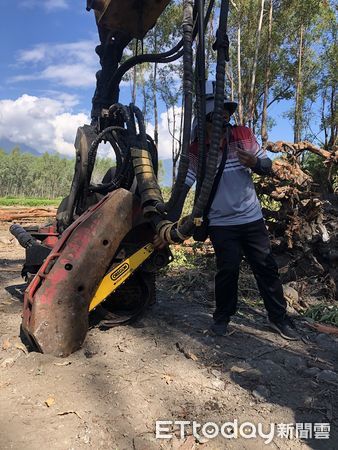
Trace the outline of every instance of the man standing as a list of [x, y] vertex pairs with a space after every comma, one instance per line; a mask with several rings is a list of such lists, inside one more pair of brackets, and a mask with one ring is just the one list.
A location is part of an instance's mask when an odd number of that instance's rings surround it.
[[[236, 102], [224, 101], [224, 130], [230, 129], [230, 136], [226, 145], [225, 132], [220, 145], [219, 163], [227, 144], [227, 158], [208, 214], [209, 224], [209, 234], [216, 256], [217, 272], [215, 278], [215, 292], [216, 308], [214, 314], [214, 322], [210, 329], [212, 333], [221, 336], [226, 335], [228, 323], [236, 311], [238, 299], [238, 281], [241, 260], [244, 254], [250, 265], [254, 275], [268, 315], [270, 327], [286, 339], [293, 340], [299, 339], [292, 323], [286, 314], [286, 304], [276, 262], [273, 257], [267, 229], [264, 222], [261, 208], [255, 190], [252, 178], [252, 171], [260, 175], [266, 175], [271, 173], [272, 162], [258, 144], [254, 135], [250, 129], [244, 126], [230, 126], [229, 121], [237, 106]], [[190, 147], [190, 164], [182, 194], [174, 210], [170, 211], [168, 215], [169, 220], [175, 221], [179, 218], [187, 192], [194, 183], [197, 169], [198, 151], [198, 144], [195, 138]], [[214, 106], [214, 97], [208, 97], [206, 103], [207, 145], [210, 141]]]

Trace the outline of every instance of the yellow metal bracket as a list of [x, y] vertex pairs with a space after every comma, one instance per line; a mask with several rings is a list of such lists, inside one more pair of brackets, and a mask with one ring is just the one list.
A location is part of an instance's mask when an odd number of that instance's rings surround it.
[[89, 311], [91, 311], [101, 303], [132, 275], [135, 270], [154, 252], [154, 246], [150, 243], [140, 249], [116, 266], [108, 273], [105, 276], [102, 280], [89, 306]]

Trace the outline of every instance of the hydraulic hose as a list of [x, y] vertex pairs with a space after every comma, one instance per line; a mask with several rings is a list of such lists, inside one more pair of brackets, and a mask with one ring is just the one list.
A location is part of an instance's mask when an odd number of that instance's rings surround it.
[[[141, 64], [146, 62], [153, 63], [160, 63], [162, 64], [172, 62], [180, 58], [183, 54], [182, 48], [184, 44], [184, 39], [181, 39], [174, 47], [166, 52], [161, 53], [157, 54], [146, 54], [134, 56], [130, 58], [122, 64], [116, 69], [108, 83], [107, 92], [115, 92], [116, 87], [119, 85], [122, 79], [126, 72], [136, 65]], [[206, 14], [205, 19], [204, 27], [206, 27], [210, 17], [215, 1], [216, 0], [210, 0]], [[197, 27], [194, 26], [193, 33], [193, 40], [195, 39], [197, 32]]]
[[[146, 62], [153, 63], [167, 63], [172, 62], [180, 58], [183, 54], [183, 50], [179, 50], [167, 56], [168, 53], [172, 53], [170, 51], [160, 54], [150, 54], [138, 55], [128, 59], [125, 63], [121, 64], [119, 68], [114, 72], [109, 82], [107, 90], [109, 92], [114, 92], [116, 86], [118, 86], [126, 72], [136, 65], [141, 64]], [[178, 45], [174, 47], [175, 49]]]
[[151, 136], [150, 137], [147, 133], [147, 137], [148, 149], [151, 155], [152, 159], [153, 166], [156, 177], [158, 177], [158, 151], [155, 143]]
[[91, 183], [89, 187], [90, 191], [105, 194], [119, 188], [125, 180], [127, 176], [130, 164], [130, 149], [125, 146], [122, 135], [118, 136], [117, 135], [116, 131], [127, 133], [125, 129], [118, 127], [113, 127], [117, 129], [112, 132], [108, 134], [105, 138], [111, 145], [114, 150], [116, 157], [116, 167], [114, 177], [110, 182], [97, 184]]
[[148, 147], [148, 141], [145, 129], [144, 120], [141, 110], [132, 103], [129, 107], [133, 117], [135, 116], [137, 122], [139, 133], [137, 136], [135, 123], [130, 131], [135, 133], [135, 138], [131, 146], [131, 153], [133, 169], [137, 180], [138, 191], [141, 198], [141, 204], [144, 217], [148, 218], [155, 225], [162, 220], [162, 214], [157, 207], [159, 205], [163, 205], [163, 199], [154, 169], [152, 158], [152, 153]]
[[[88, 184], [90, 181], [93, 169], [95, 164], [97, 152], [98, 147], [107, 134], [116, 129], [115, 125], [104, 129], [96, 138], [92, 143], [88, 153]], [[130, 116], [128, 110], [124, 105], [118, 103], [114, 103], [109, 109], [109, 115], [113, 115], [115, 113], [119, 113], [122, 117], [124, 122], [128, 122], [130, 120]]]
[[[179, 163], [177, 178], [174, 186], [173, 186], [170, 198], [164, 207], [167, 211], [171, 209], [177, 202], [184, 185], [189, 166], [189, 159], [188, 155], [184, 155], [183, 146], [182, 144], [182, 151]], [[204, 32], [206, 28], [214, 5], [214, 0], [210, 0], [208, 6], [204, 20]], [[197, 32], [196, 26], [193, 31], [193, 41], [196, 36]], [[187, 120], [186, 115], [186, 111], [184, 111], [184, 123]], [[190, 118], [190, 122], [189, 126], [191, 127], [191, 115]]]
[[135, 115], [137, 122], [139, 130], [139, 139], [143, 149], [147, 149], [148, 151], [148, 145], [146, 131], [142, 113], [140, 109], [135, 105], [131, 103], [130, 108], [131, 112]]
[[208, 165], [206, 169], [206, 174], [201, 188], [201, 192], [194, 207], [192, 214], [193, 219], [202, 217], [204, 209], [207, 203], [209, 197], [216, 172], [218, 159], [219, 147], [221, 136], [223, 121], [224, 89], [225, 87], [225, 64], [228, 47], [227, 34], [227, 22], [229, 6], [229, 0], [222, 0], [221, 4], [218, 34], [217, 54], [216, 81], [214, 109], [212, 135], [208, 161]]
[[184, 9], [183, 14], [183, 52], [183, 82], [184, 104], [184, 120], [183, 127], [182, 150], [180, 160], [179, 169], [175, 185], [174, 184], [170, 198], [165, 207], [168, 212], [176, 202], [182, 186], [183, 186], [189, 166], [189, 150], [191, 130], [192, 110], [193, 82], [193, 52], [192, 48], [193, 38], [193, 22], [194, 24], [193, 11], [194, 4], [193, 0], [184, 0], [183, 5]]
[[[110, 141], [111, 133], [118, 130], [121, 130], [121, 127], [111, 126], [104, 129], [96, 138], [92, 143], [88, 153], [88, 159], [87, 182], [84, 187], [82, 199], [86, 199], [89, 189], [93, 192], [106, 193], [119, 187], [126, 176], [130, 158], [128, 158], [128, 148], [124, 157], [120, 154], [117, 158], [117, 163], [122, 160], [123, 163], [121, 168], [118, 164], [116, 171], [116, 175], [110, 183], [106, 184], [90, 184], [90, 182], [96, 159], [99, 144], [104, 140]], [[127, 107], [118, 103], [116, 103], [109, 108], [109, 115], [120, 114], [125, 123], [130, 124], [130, 115]], [[115, 152], [118, 152], [120, 146], [116, 145], [112, 145]], [[81, 209], [81, 200], [79, 203]]]
[[198, 37], [199, 35], [196, 62], [196, 106], [197, 128], [198, 156], [198, 162], [196, 178], [197, 182], [196, 187], [194, 203], [195, 204], [199, 195], [205, 173], [206, 151], [206, 106], [205, 102], [206, 98], [205, 91], [205, 44], [204, 21], [204, 0], [197, 0], [198, 12]]
[[218, 160], [219, 146], [221, 136], [223, 120], [224, 91], [225, 79], [225, 64], [228, 53], [227, 22], [229, 6], [229, 0], [222, 0], [220, 11], [219, 28], [217, 34], [216, 46], [217, 54], [216, 79], [215, 99], [213, 124], [211, 142], [206, 170], [205, 178], [202, 185], [200, 194], [195, 204], [191, 215], [186, 219], [184, 223], [179, 224], [177, 228], [171, 227], [168, 231], [172, 240], [177, 240], [177, 238], [186, 238], [192, 235], [195, 226], [201, 224], [204, 210], [209, 198], [216, 173]]
[[37, 244], [37, 240], [28, 232], [18, 224], [15, 224], [11, 225], [9, 230], [12, 235], [17, 239], [20, 245], [26, 249], [30, 248], [31, 247], [35, 244]]

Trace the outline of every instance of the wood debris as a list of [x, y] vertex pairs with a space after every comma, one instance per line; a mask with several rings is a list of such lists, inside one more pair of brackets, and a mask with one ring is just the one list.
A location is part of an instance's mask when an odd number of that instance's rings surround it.
[[23, 208], [0, 208], [0, 221], [9, 221], [27, 219], [35, 218], [56, 217], [56, 208], [27, 208], [21, 207]]
[[[280, 153], [281, 157], [273, 161], [273, 177], [261, 178], [257, 183], [256, 188], [262, 202], [263, 210], [272, 239], [273, 245], [281, 271], [283, 284], [292, 281], [299, 282], [306, 278], [321, 287], [320, 296], [334, 300], [337, 296], [338, 274], [338, 199], [337, 194], [332, 194], [331, 202], [325, 199], [310, 175], [300, 165], [301, 156], [304, 151], [315, 153], [323, 158], [323, 164], [331, 166], [338, 163], [338, 150], [330, 151], [319, 148], [308, 142], [302, 142], [295, 144], [279, 141], [275, 143], [267, 143], [267, 150], [274, 153]], [[303, 284], [303, 290], [310, 287]]]

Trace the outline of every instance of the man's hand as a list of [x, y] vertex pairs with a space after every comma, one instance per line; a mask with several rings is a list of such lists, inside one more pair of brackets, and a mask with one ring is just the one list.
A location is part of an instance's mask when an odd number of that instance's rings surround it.
[[153, 244], [155, 248], [155, 249], [160, 250], [168, 246], [168, 243], [161, 238], [158, 234], [156, 234], [153, 240]]
[[237, 152], [238, 158], [241, 164], [246, 167], [252, 168], [256, 165], [257, 161], [257, 157], [255, 156], [251, 153], [247, 151], [241, 149], [237, 149]]

